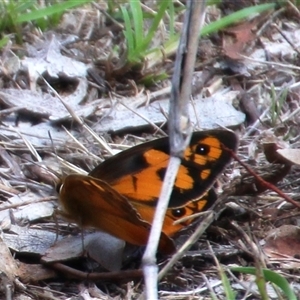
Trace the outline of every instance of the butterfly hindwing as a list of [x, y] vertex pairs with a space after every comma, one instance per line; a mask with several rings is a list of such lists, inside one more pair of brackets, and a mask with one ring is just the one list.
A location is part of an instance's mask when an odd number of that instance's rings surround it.
[[[61, 205], [65, 216], [74, 221], [82, 227], [91, 227], [99, 229], [135, 245], [146, 245], [150, 229], [150, 224], [142, 219], [140, 215], [127, 199], [112, 188], [108, 184], [102, 180], [88, 176], [80, 175], [69, 175], [64, 179], [59, 192]], [[162, 232], [159, 248], [161, 252], [169, 254], [173, 252], [175, 248], [172, 241]]]

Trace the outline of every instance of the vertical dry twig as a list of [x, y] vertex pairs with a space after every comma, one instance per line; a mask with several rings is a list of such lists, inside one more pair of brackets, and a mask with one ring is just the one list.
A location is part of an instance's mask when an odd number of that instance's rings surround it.
[[205, 9], [205, 1], [188, 0], [187, 5], [184, 22], [179, 45], [176, 56], [174, 72], [172, 79], [172, 86], [170, 102], [169, 119], [169, 127], [170, 149], [171, 156], [157, 206], [147, 246], [143, 258], [143, 269], [145, 280], [145, 287], [146, 299], [156, 300], [158, 296], [157, 286], [158, 276], [158, 268], [156, 264], [156, 253], [164, 219], [168, 204], [182, 156], [186, 148], [189, 144], [192, 131], [188, 111], [188, 103], [191, 93], [191, 85], [195, 62], [199, 36]]

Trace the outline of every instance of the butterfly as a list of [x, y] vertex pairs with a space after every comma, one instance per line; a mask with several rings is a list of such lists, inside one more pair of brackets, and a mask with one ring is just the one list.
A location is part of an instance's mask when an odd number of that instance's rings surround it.
[[[134, 245], [146, 245], [156, 206], [169, 160], [169, 139], [167, 137], [158, 139], [135, 146], [112, 157], [100, 164], [87, 175], [69, 175], [64, 178], [59, 186], [59, 199], [64, 213], [67, 217], [83, 227], [92, 227], [106, 232]], [[189, 147], [185, 150], [174, 185], [166, 215], [160, 239], [159, 250], [164, 253], [170, 253], [174, 251], [174, 246], [171, 237], [181, 229], [190, 224], [192, 219], [175, 225], [174, 221], [208, 209], [216, 199], [216, 194], [211, 188], [216, 179], [222, 172], [231, 159], [231, 155], [227, 148], [235, 152], [239, 141], [233, 132], [220, 130], [193, 132]]]

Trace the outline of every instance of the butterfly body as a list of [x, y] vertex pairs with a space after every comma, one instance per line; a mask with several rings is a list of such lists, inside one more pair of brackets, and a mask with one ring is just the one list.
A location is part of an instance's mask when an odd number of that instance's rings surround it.
[[[70, 175], [66, 177], [60, 191], [60, 201], [66, 213], [81, 226], [90, 226], [103, 230], [132, 244], [141, 245], [146, 244], [150, 226], [152, 222], [156, 206], [169, 159], [169, 138], [160, 138], [128, 149], [108, 159], [99, 165], [86, 176], [78, 175]], [[222, 146], [223, 145], [235, 152], [238, 143], [236, 135], [230, 131], [212, 130], [193, 133], [189, 147], [185, 150], [172, 192], [163, 228], [161, 244], [168, 244], [166, 237], [173, 235], [183, 227], [188, 225], [191, 221], [174, 225], [174, 221], [182, 217], [205, 210], [212, 205], [216, 198], [211, 186], [230, 160], [231, 156]]]

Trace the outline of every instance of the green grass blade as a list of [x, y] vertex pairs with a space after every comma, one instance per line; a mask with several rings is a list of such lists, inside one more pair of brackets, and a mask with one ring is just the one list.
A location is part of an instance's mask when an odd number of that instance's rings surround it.
[[[297, 300], [297, 298], [293, 290], [288, 282], [284, 277], [277, 273], [271, 270], [267, 269], [263, 269], [263, 274], [265, 278], [265, 280], [269, 281], [278, 286], [284, 293], [288, 300]], [[234, 267], [229, 269], [231, 269], [231, 271], [243, 273], [256, 275], [256, 269], [253, 267]]]
[[168, 8], [169, 18], [169, 28], [170, 26], [169, 30], [170, 36], [173, 36], [175, 33], [175, 12], [174, 3], [171, 1], [169, 4]]
[[33, 1], [27, 1], [22, 3], [17, 6], [16, 4], [14, 7], [15, 13], [18, 14], [22, 13], [26, 13], [26, 10], [34, 9], [36, 4], [37, 4], [36, 1], [32, 0]]
[[288, 89], [286, 88], [285, 87], [282, 91], [278, 101], [278, 105], [279, 109], [278, 110], [278, 114], [280, 114], [282, 110], [283, 106], [286, 101], [288, 94]]
[[87, 3], [92, 2], [92, 0], [82, 0], [78, 1], [70, 0], [69, 1], [62, 3], [55, 4], [49, 7], [48, 7], [20, 15], [19, 15], [15, 21], [17, 23], [19, 23], [31, 21], [58, 13], [64, 12], [65, 10], [78, 6], [83, 5]]
[[255, 275], [255, 282], [257, 286], [261, 300], [269, 300], [269, 298], [267, 290], [267, 283], [264, 275], [262, 266], [258, 263], [256, 264], [258, 265], [254, 268], [256, 272]]
[[133, 21], [133, 30], [134, 34], [135, 48], [138, 48], [141, 43], [142, 45], [143, 39], [143, 31], [144, 27], [143, 14], [139, 0], [130, 0], [130, 5]]
[[154, 18], [150, 28], [147, 35], [144, 40], [143, 43], [139, 49], [136, 50], [142, 52], [146, 51], [156, 32], [160, 22], [162, 19], [164, 15], [166, 10], [169, 5], [170, 0], [167, 0], [159, 2], [160, 4], [159, 10]]
[[276, 95], [275, 88], [273, 84], [271, 86], [271, 92], [270, 90], [271, 98], [270, 115], [272, 126], [275, 126], [276, 121], [277, 117], [277, 110]]
[[121, 9], [124, 21], [125, 27], [124, 32], [123, 30], [124, 34], [127, 44], [127, 58], [130, 63], [132, 61], [134, 57], [134, 53], [135, 43], [133, 33], [131, 26], [131, 23], [129, 14], [125, 6], [121, 6]]
[[10, 37], [5, 36], [7, 37], [3, 37], [0, 41], [0, 49], [4, 47], [5, 45], [6, 47], [7, 42], [8, 44], [9, 38]]
[[270, 3], [268, 4], [263, 4], [246, 8], [239, 11], [233, 13], [216, 21], [211, 23], [204, 27], [203, 28], [201, 32], [201, 36], [207, 35], [208, 34], [213, 33], [230, 25], [231, 25], [236, 22], [247, 17], [252, 14], [257, 13], [261, 13], [261, 12], [275, 8], [276, 4], [277, 3]]
[[230, 299], [232, 300], [236, 299], [236, 294], [232, 288], [231, 287], [230, 282], [226, 274], [223, 269], [220, 266], [219, 273], [221, 276], [222, 286], [223, 286], [226, 297], [226, 299]]

